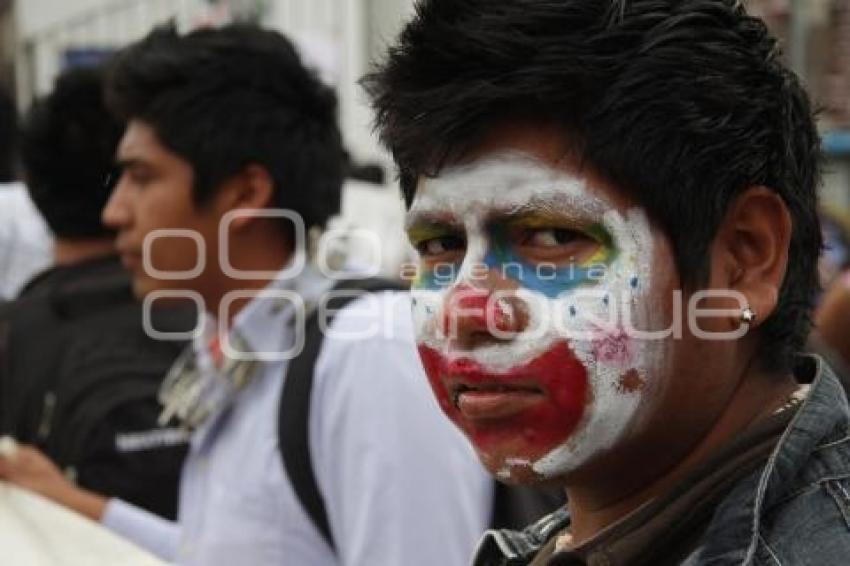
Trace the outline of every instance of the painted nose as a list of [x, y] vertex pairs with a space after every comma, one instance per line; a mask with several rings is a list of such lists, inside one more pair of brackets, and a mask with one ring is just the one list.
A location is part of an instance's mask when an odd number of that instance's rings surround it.
[[511, 292], [495, 292], [490, 289], [483, 289], [464, 284], [453, 289], [448, 295], [443, 306], [442, 328], [444, 335], [459, 346], [470, 347], [482, 342], [507, 340], [525, 328], [527, 318], [523, 303]]

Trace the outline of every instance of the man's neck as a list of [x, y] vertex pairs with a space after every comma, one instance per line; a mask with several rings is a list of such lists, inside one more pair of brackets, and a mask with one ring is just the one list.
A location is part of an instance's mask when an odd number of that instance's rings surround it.
[[55, 264], [61, 266], [69, 266], [89, 260], [108, 256], [115, 253], [114, 240], [110, 237], [106, 238], [79, 239], [57, 238], [54, 243], [53, 254]]
[[[232, 241], [230, 249], [232, 267], [238, 270], [245, 271], [266, 272], [270, 274], [279, 272], [289, 263], [293, 255], [286, 242], [279, 238], [262, 238], [254, 242], [246, 242]], [[214, 305], [217, 310], [214, 314], [218, 319], [221, 306], [227, 299], [227, 328], [231, 328], [235, 318], [251, 301], [256, 293], [267, 287], [273, 280], [268, 278], [244, 279], [234, 279], [221, 272], [219, 278], [219, 285], [205, 298], [208, 305]], [[241, 296], [232, 301], [228, 300], [228, 295], [233, 292], [243, 292], [245, 296]]]
[[[721, 448], [731, 442], [752, 424], [771, 414], [785, 403], [797, 386], [792, 375], [780, 376], [755, 373], [744, 377], [730, 402], [705, 434], [675, 462], [656, 471], [655, 475], [641, 476], [645, 480], [638, 485], [627, 480], [619, 483], [609, 481], [602, 485], [590, 481], [566, 487], [571, 517], [571, 533], [574, 541], [578, 544], [588, 540], [652, 499], [668, 493], [691, 472]], [[627, 468], [624, 462], [612, 467], [618, 468], [620, 478], [629, 478], [635, 476], [643, 465], [652, 466], [653, 450], [645, 450], [643, 456]], [[655, 452], [659, 455], [660, 446], [655, 446]], [[632, 471], [625, 473], [626, 468]]]

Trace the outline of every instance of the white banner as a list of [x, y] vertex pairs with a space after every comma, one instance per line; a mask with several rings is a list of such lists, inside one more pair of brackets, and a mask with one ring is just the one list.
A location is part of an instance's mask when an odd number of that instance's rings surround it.
[[30, 492], [25, 491], [0, 481], [0, 553], [3, 565], [31, 566], [165, 566], [162, 562], [125, 540], [108, 531], [100, 525]]

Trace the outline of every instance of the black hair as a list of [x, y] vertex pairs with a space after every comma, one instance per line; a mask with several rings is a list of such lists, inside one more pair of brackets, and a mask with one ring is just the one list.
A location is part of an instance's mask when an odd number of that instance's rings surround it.
[[442, 167], [472, 148], [497, 125], [519, 116], [559, 126], [566, 140], [593, 169], [632, 195], [671, 238], [680, 277], [687, 287], [706, 283], [709, 248], [731, 202], [746, 186], [765, 185], [785, 201], [793, 221], [788, 266], [777, 308], [761, 327], [760, 359], [769, 370], [787, 370], [810, 330], [810, 314], [818, 285], [816, 265], [822, 242], [815, 200], [821, 161], [820, 143], [808, 98], [797, 78], [780, 63], [778, 47], [761, 20], [749, 17], [738, 0], [425, 0], [417, 4], [416, 13], [381, 66], [363, 80], [377, 111], [377, 129], [399, 165], [402, 188], [409, 205], [419, 176], [437, 174]]
[[7, 182], [12, 181], [15, 177], [15, 166], [18, 136], [17, 123], [17, 112], [13, 99], [7, 90], [0, 83], [0, 182]]
[[217, 29], [201, 29], [181, 36], [172, 25], [161, 26], [117, 55], [108, 78], [108, 95], [111, 107], [126, 120], [138, 119], [153, 128], [161, 144], [190, 163], [194, 174], [194, 196], [197, 204], [207, 203], [220, 185], [252, 163], [265, 167], [275, 184], [276, 206], [300, 213], [307, 227], [324, 225], [328, 218], [339, 211], [343, 164], [342, 139], [336, 121], [336, 95], [305, 67], [292, 44], [279, 33], [244, 24], [236, 24]]
[[113, 117], [106, 108], [103, 91], [104, 79], [103, 68], [93, 68], [74, 68], [60, 75], [51, 94], [35, 103], [28, 113], [21, 132], [21, 152], [24, 175], [30, 195], [55, 236], [66, 238], [85, 238], [109, 236], [110, 232], [101, 222], [101, 212], [110, 195], [106, 180], [113, 166], [115, 150], [123, 129], [122, 123]]

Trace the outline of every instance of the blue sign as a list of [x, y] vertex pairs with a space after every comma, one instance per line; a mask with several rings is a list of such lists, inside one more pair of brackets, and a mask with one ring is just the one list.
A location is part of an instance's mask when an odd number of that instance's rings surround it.
[[112, 48], [84, 47], [86, 48], [69, 48], [64, 51], [62, 65], [62, 70], [65, 70], [78, 67], [89, 67], [96, 66], [102, 63], [115, 53], [116, 49]]
[[823, 142], [823, 146], [826, 153], [835, 156], [850, 156], [850, 130], [846, 131], [836, 131], [824, 133]]

